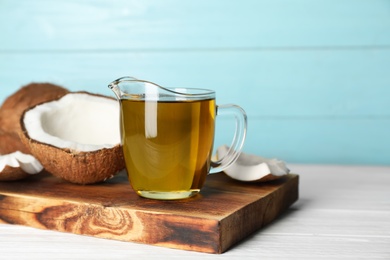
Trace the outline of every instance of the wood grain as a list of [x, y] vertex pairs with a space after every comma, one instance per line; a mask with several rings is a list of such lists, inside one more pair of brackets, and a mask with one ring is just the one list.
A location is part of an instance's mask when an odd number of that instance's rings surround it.
[[241, 183], [234, 181], [222, 174], [211, 175], [201, 193], [193, 198], [176, 201], [159, 201], [140, 198], [132, 190], [124, 174], [115, 177], [106, 183], [83, 186], [68, 183], [45, 173], [38, 176], [12, 183], [0, 183], [0, 223], [14, 224], [111, 239], [149, 244], [173, 248], [211, 253], [222, 253], [255, 231], [269, 223], [298, 199], [298, 175], [290, 175], [283, 179], [265, 184], [255, 184]]
[[229, 259], [289, 259], [293, 260], [312, 259], [330, 259], [334, 260], [357, 259], [390, 259], [390, 188], [390, 167], [368, 166], [312, 165], [301, 165], [291, 164], [289, 169], [299, 173], [299, 201], [293, 204], [289, 209], [269, 225], [256, 232], [221, 255], [199, 253], [194, 251], [175, 250], [144, 244], [123, 242], [109, 239], [97, 239], [93, 237], [76, 235], [69, 233], [56, 232], [17, 225], [0, 224], [0, 253], [2, 259], [16, 259], [25, 260], [28, 254], [30, 260], [49, 260], [58, 258], [75, 260], [92, 259], [98, 260], [115, 259], [132, 259], [215, 260], [221, 257], [225, 260]]

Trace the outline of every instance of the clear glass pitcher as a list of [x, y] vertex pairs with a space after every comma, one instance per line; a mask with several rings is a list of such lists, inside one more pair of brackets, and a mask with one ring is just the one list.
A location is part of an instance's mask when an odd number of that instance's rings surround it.
[[[121, 138], [128, 177], [135, 192], [142, 197], [167, 200], [188, 198], [197, 194], [201, 189], [208, 173], [213, 173], [222, 171], [228, 167], [238, 158], [245, 140], [247, 125], [247, 118], [243, 109], [236, 105], [216, 105], [215, 92], [211, 90], [188, 88], [165, 88], [151, 82], [130, 77], [122, 77], [109, 84], [109, 88], [112, 89], [120, 103], [121, 115], [120, 122]], [[216, 116], [222, 114], [233, 115], [236, 122], [235, 132], [230, 149], [224, 157], [213, 161], [212, 156], [214, 142], [215, 124]]]

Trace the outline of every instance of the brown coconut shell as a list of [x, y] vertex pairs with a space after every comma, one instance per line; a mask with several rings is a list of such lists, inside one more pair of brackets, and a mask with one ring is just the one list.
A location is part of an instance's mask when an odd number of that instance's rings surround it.
[[17, 167], [5, 166], [5, 167], [0, 173], [0, 181], [15, 181], [23, 179], [31, 175], [25, 172], [19, 167]]
[[[95, 151], [90, 151], [86, 152], [80, 151], [73, 151], [69, 149], [58, 148], [50, 144], [43, 143], [33, 139], [29, 135], [26, 130], [23, 121], [24, 115], [29, 109], [24, 111], [20, 122], [22, 133], [20, 136], [22, 141], [29, 149], [34, 157], [41, 163], [45, 170], [55, 176], [76, 184], [90, 184], [102, 182], [114, 176], [125, 168], [125, 164], [122, 147], [120, 144], [112, 148], [106, 148]], [[84, 92], [78, 92], [108, 98], [112, 98], [110, 97]]]
[[19, 151], [26, 154], [29, 154], [29, 149], [22, 143], [18, 134], [13, 132], [4, 132], [0, 129], [0, 155], [8, 154], [12, 153], [16, 151]]

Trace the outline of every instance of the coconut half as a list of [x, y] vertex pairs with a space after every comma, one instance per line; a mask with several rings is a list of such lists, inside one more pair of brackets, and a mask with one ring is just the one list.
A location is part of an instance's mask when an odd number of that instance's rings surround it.
[[[289, 174], [290, 170], [286, 166], [285, 162], [277, 159], [270, 159], [255, 155], [251, 154], [241, 153], [237, 160], [230, 166], [224, 170], [225, 174], [232, 178], [240, 181], [251, 182], [263, 182], [278, 179], [285, 175]], [[226, 146], [222, 146], [217, 148], [217, 158], [221, 158], [227, 154], [229, 148]]]
[[68, 90], [61, 86], [49, 83], [31, 83], [22, 87], [17, 91], [8, 97], [7, 98], [0, 107], [0, 129], [9, 132], [13, 131], [14, 132], [20, 130], [20, 118], [24, 111], [25, 110], [43, 102], [47, 102], [53, 100], [55, 100], [70, 92]]
[[24, 110], [41, 103], [59, 98], [70, 91], [58, 85], [47, 83], [30, 83], [30, 84], [23, 86], [14, 93], [6, 98], [6, 99], [0, 107], [0, 156], [0, 180], [5, 181], [19, 180], [41, 171], [42, 167], [40, 163], [33, 156], [29, 155], [30, 151], [22, 142], [20, 138], [21, 131], [20, 120]]
[[31, 155], [22, 153], [18, 151], [16, 152], [4, 155], [0, 155], [0, 181], [13, 181], [23, 179], [31, 175], [41, 172], [43, 168], [39, 161]]
[[73, 183], [82, 184], [88, 184], [100, 182], [112, 177], [124, 168], [123, 152], [120, 143], [119, 105], [117, 101], [109, 97], [82, 92], [76, 93], [68, 93], [58, 100], [43, 103], [25, 111], [21, 120], [21, 126], [23, 131], [22, 140], [29, 147], [31, 152], [42, 164], [47, 171], [56, 176]]

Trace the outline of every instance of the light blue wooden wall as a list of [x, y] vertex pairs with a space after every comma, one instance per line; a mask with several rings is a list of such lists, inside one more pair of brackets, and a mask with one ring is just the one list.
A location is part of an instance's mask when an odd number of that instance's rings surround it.
[[[390, 165], [390, 1], [386, 0], [197, 0], [152, 0], [128, 1], [76, 0], [72, 1], [28, 0], [0, 0], [0, 101], [23, 85], [33, 81], [37, 82], [48, 81], [62, 85], [72, 90], [84, 90], [110, 95], [107, 84], [118, 77], [128, 75], [153, 81], [168, 87], [184, 86], [216, 89], [218, 103], [237, 103], [247, 111], [249, 124], [247, 140], [244, 151], [270, 157], [277, 157], [291, 163], [378, 164]], [[227, 120], [219, 120], [218, 142], [224, 142], [230, 137], [224, 130]]]

